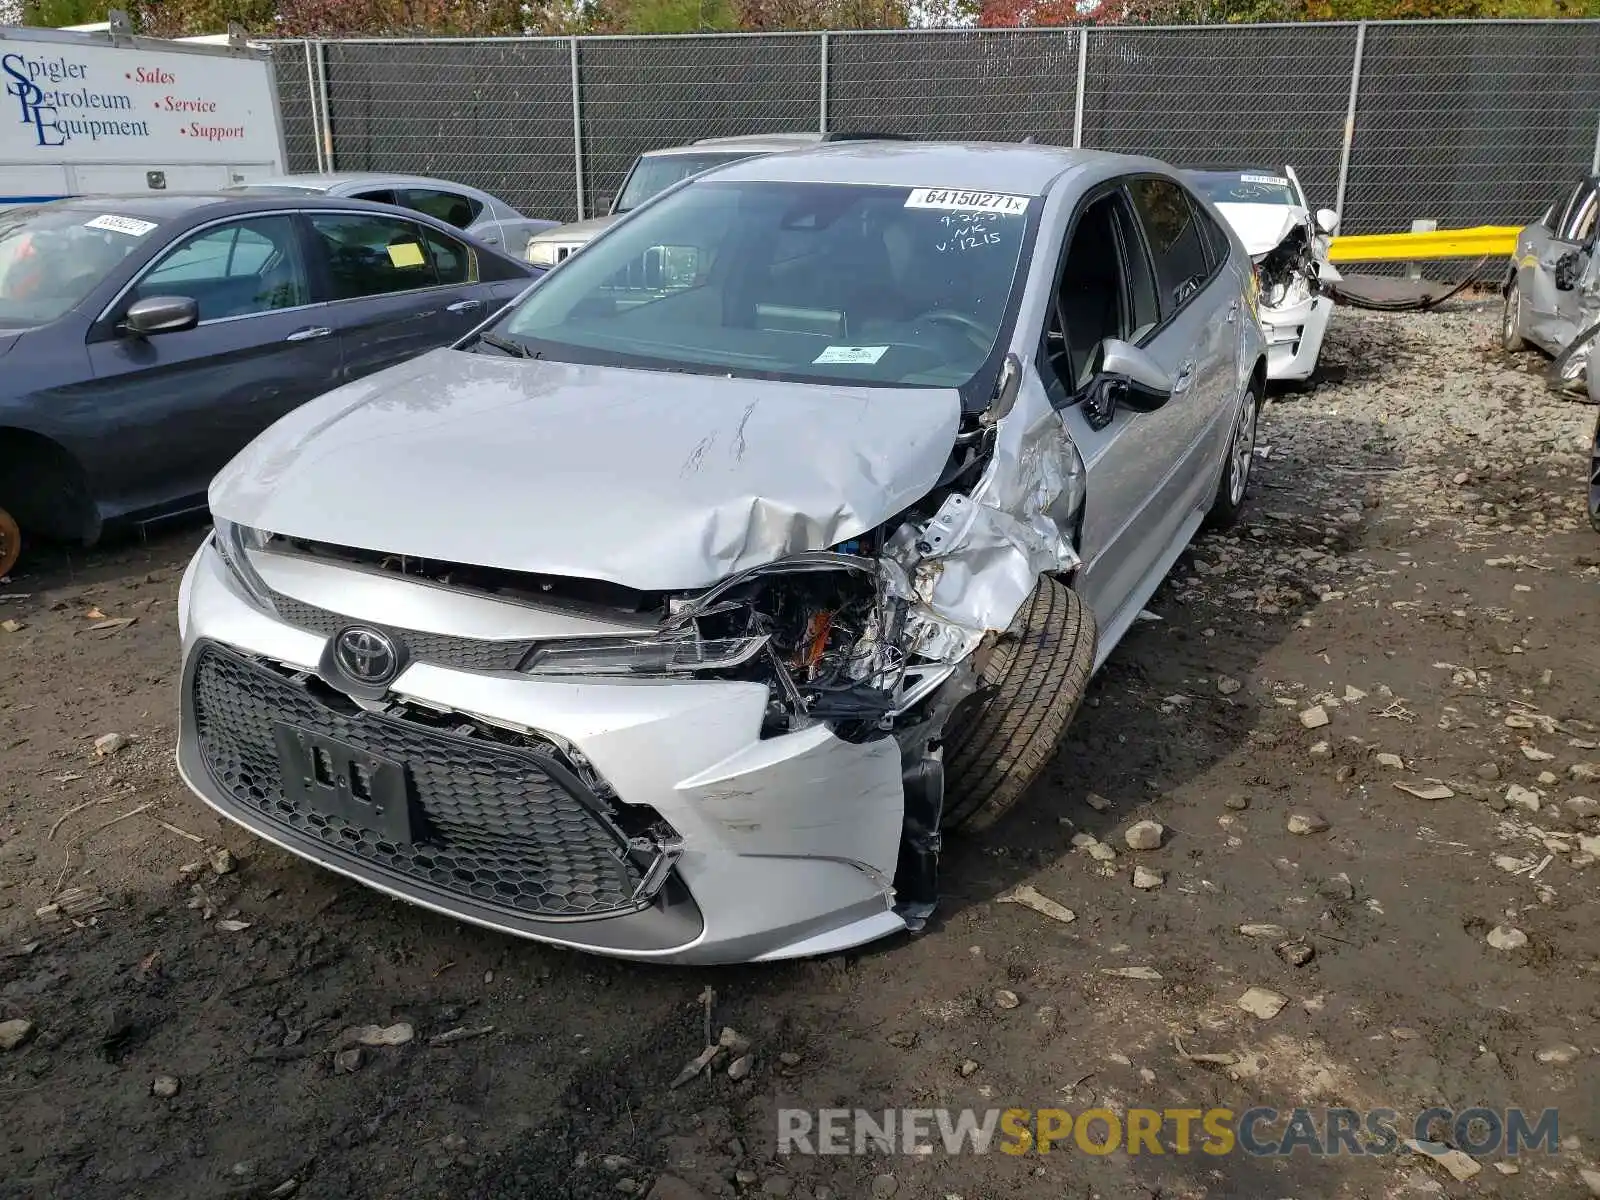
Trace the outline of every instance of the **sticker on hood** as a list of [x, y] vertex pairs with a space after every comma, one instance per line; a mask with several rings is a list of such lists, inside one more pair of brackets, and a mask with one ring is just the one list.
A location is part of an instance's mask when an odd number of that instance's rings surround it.
[[157, 223], [130, 217], [109, 214], [99, 216], [86, 222], [86, 227], [94, 229], [117, 233], [132, 237], [142, 237], [157, 228]]
[[889, 346], [828, 346], [813, 360], [813, 364], [876, 364], [888, 350]]
[[913, 188], [907, 197], [904, 207], [969, 212], [979, 211], [1007, 215], [1019, 215], [1025, 213], [1029, 202], [1028, 196], [939, 188]]
[[1290, 180], [1286, 177], [1255, 174], [1241, 174], [1241, 182], [1259, 184], [1273, 185], [1286, 187], [1290, 185]]

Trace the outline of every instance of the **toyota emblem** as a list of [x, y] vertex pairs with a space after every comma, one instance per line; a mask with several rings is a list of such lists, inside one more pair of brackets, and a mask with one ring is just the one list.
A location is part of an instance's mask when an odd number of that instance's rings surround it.
[[367, 627], [352, 627], [339, 632], [335, 644], [335, 658], [339, 667], [354, 681], [364, 684], [377, 685], [386, 683], [397, 674], [400, 664], [400, 652], [394, 641], [386, 634]]

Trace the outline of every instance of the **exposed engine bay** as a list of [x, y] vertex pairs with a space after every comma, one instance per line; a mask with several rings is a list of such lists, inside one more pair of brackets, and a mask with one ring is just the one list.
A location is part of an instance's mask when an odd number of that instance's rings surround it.
[[1254, 259], [1262, 306], [1272, 310], [1302, 303], [1319, 294], [1322, 290], [1320, 272], [1310, 231], [1305, 224], [1295, 224], [1275, 247]]

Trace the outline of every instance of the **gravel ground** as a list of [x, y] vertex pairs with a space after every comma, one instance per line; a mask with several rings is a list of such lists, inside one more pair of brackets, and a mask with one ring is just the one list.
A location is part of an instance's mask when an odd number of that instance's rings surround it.
[[[1323, 382], [1266, 408], [1254, 505], [1238, 534], [1199, 541], [1104, 670], [1045, 778], [997, 829], [949, 846], [947, 903], [927, 934], [820, 961], [711, 971], [636, 967], [515, 942], [388, 901], [225, 828], [184, 792], [172, 769], [177, 577], [200, 532], [192, 525], [86, 556], [37, 560], [0, 593], [0, 841], [0, 1023], [0, 1088], [0, 1197], [498, 1197], [705, 1196], [1059, 1198], [1523, 1196], [1557, 1200], [1600, 1194], [1599, 1035], [1600, 928], [1595, 924], [1600, 782], [1596, 623], [1600, 549], [1581, 502], [1593, 410], [1548, 396], [1534, 368], [1495, 351], [1495, 312], [1462, 308], [1424, 316], [1337, 315]], [[1290, 1108], [1297, 1104], [1395, 1109], [1403, 1136], [1426, 1108], [1559, 1108], [1559, 1154], [1262, 1158], [1145, 1152], [776, 1157], [778, 1107]], [[705, 1043], [706, 1012], [753, 1043], [746, 1078], [717, 1068], [673, 1091], [668, 1084]], [[1076, 912], [1070, 925], [999, 899], [1024, 883]], [[405, 1023], [411, 1041], [350, 1049], [348, 1029]], [[1158, 849], [1129, 850], [1127, 827], [1144, 820], [1163, 826]]]

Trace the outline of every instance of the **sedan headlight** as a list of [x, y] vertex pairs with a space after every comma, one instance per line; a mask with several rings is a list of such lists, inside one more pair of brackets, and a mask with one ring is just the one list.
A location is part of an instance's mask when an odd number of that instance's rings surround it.
[[764, 636], [703, 639], [692, 636], [664, 638], [608, 638], [554, 642], [536, 649], [520, 669], [528, 674], [553, 676], [631, 675], [652, 676], [687, 674], [699, 671], [735, 667], [750, 660], [768, 644], [768, 637]]
[[249, 561], [246, 551], [264, 549], [268, 535], [261, 531], [215, 517], [213, 539], [218, 552], [236, 583], [257, 606], [268, 611], [274, 611], [273, 594]]

